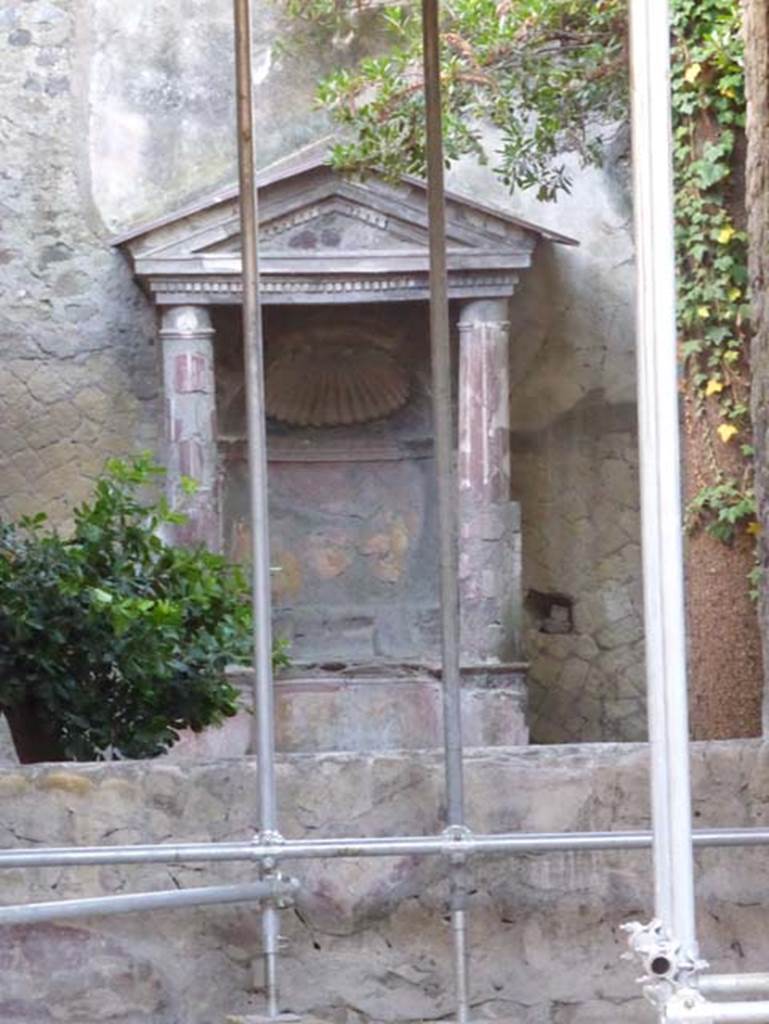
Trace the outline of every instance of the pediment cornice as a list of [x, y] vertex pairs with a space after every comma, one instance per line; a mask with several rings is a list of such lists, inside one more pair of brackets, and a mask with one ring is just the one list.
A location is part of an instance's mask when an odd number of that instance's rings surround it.
[[[325, 165], [320, 148], [312, 158], [307, 152], [262, 173], [259, 192], [260, 264], [263, 297], [266, 302], [357, 302], [427, 297], [428, 249], [426, 189], [423, 182], [408, 177], [394, 184], [372, 175], [364, 181], [349, 180]], [[143, 226], [115, 240], [130, 256], [137, 277], [158, 303], [185, 301], [239, 304], [241, 268], [238, 190], [226, 189], [177, 213]], [[573, 245], [573, 241], [453, 193], [446, 200], [447, 244], [450, 291], [453, 297], [512, 295], [517, 272], [530, 266], [537, 242], [544, 238]]]

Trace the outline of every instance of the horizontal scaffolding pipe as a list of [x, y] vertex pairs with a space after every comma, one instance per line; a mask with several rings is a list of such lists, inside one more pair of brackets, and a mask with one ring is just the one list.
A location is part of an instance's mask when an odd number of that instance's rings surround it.
[[752, 995], [769, 994], [769, 973], [746, 973], [744, 974], [704, 974], [699, 976], [697, 987], [702, 994], [707, 997]]
[[109, 915], [163, 909], [178, 909], [196, 906], [254, 902], [281, 896], [288, 896], [299, 887], [295, 879], [265, 880], [244, 884], [125, 894], [0, 907], [0, 925], [18, 925], [55, 920]]
[[769, 1024], [769, 1002], [735, 1002], [727, 1003], [693, 1002], [691, 1006], [679, 1006], [668, 1010], [663, 1018], [666, 1024], [689, 1024], [689, 1022], [700, 1022], [700, 1024], [725, 1024]]
[[[651, 847], [652, 839], [650, 831], [604, 832], [478, 834], [455, 838], [443, 835], [416, 837], [285, 840], [267, 844], [244, 842], [160, 844], [150, 845], [7, 849], [0, 851], [0, 868], [85, 866], [89, 865], [284, 860], [452, 855], [535, 854], [587, 851], [643, 850]], [[707, 848], [769, 846], [769, 828], [743, 828], [739, 829], [705, 829], [694, 831], [694, 846]]]

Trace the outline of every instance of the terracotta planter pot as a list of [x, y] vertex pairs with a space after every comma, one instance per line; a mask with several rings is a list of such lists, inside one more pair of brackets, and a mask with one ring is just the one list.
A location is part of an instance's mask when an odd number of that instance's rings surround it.
[[65, 760], [62, 748], [52, 729], [50, 717], [44, 708], [32, 700], [27, 700], [11, 708], [0, 707], [6, 717], [17, 754], [22, 764], [59, 761]]

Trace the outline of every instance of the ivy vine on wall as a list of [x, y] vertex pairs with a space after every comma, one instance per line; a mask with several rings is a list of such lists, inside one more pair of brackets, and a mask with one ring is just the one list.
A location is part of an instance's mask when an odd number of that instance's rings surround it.
[[[679, 322], [685, 377], [702, 432], [711, 477], [690, 502], [687, 519], [690, 527], [703, 526], [717, 538], [730, 543], [741, 529], [755, 534], [757, 527], [752, 475], [752, 450], [749, 411], [749, 310], [747, 294], [747, 238], [740, 222], [742, 213], [741, 168], [745, 118], [744, 73], [740, 7], [731, 0], [676, 0], [673, 11], [672, 85]], [[716, 416], [707, 416], [708, 407], [715, 408]]]

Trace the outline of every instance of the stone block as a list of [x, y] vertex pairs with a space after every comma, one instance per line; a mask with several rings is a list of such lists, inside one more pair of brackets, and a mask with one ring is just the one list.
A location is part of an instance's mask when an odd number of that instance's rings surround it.
[[0, 714], [0, 766], [12, 765], [18, 763], [18, 759], [6, 718], [3, 714]]
[[609, 624], [595, 634], [596, 641], [599, 647], [606, 650], [613, 650], [635, 644], [643, 639], [643, 626], [636, 614], [632, 613]]
[[[294, 668], [275, 682], [276, 744], [280, 752], [307, 753], [322, 751], [372, 751], [437, 749], [443, 744], [441, 681], [422, 670], [398, 666], [352, 665], [334, 671], [318, 667]], [[462, 670], [462, 705], [465, 742], [469, 748], [524, 745], [528, 742], [525, 666], [479, 666]], [[214, 756], [238, 756], [250, 749], [252, 692], [249, 675], [232, 676], [240, 687], [247, 710], [218, 729], [206, 730], [195, 738], [185, 734], [170, 756], [175, 760]]]

